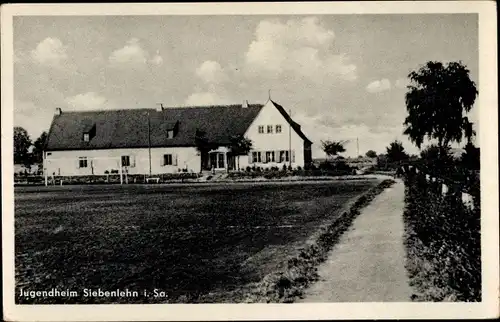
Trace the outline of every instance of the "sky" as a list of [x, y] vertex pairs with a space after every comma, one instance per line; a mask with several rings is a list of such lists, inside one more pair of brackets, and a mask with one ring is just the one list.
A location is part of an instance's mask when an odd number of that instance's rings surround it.
[[[468, 67], [472, 80], [478, 84], [478, 14], [381, 14], [375, 15], [347, 14], [303, 16], [292, 15], [192, 16], [48, 16], [14, 17], [14, 124], [25, 128], [33, 140], [48, 129], [56, 108], [64, 111], [105, 109], [154, 108], [158, 102], [168, 106], [184, 106], [241, 103], [246, 99], [251, 103], [265, 103], [269, 96], [285, 108], [313, 142], [313, 157], [324, 157], [321, 147], [321, 140], [347, 141], [345, 156], [357, 156], [357, 138], [361, 155], [370, 149], [382, 154], [391, 141], [400, 140], [408, 153], [418, 153], [418, 149], [403, 135], [403, 123], [407, 113], [404, 100], [409, 72], [416, 70], [430, 60], [443, 62], [460, 61]], [[479, 114], [477, 102], [469, 116], [478, 128]]]

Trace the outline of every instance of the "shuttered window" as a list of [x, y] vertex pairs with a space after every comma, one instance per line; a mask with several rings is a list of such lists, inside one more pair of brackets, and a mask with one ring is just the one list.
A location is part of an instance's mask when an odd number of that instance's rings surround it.
[[121, 161], [122, 167], [129, 167], [130, 165], [130, 156], [126, 155], [128, 156], [123, 156], [121, 157]]
[[252, 152], [252, 163], [258, 163], [262, 162], [261, 157], [261, 152], [257, 151], [253, 151], [255, 152]]
[[87, 157], [80, 157], [79, 160], [79, 168], [87, 168], [88, 166], [88, 164]]
[[173, 159], [172, 154], [165, 154], [163, 157], [163, 165], [173, 165]]

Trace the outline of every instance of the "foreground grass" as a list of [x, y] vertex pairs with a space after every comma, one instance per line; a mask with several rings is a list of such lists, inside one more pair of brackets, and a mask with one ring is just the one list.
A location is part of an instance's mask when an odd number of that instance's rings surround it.
[[[300, 250], [314, 233], [335, 221], [343, 212], [348, 204], [377, 184], [377, 180], [351, 181], [280, 185], [251, 185], [174, 187], [168, 186], [70, 186], [43, 188], [16, 188], [15, 204], [16, 288], [27, 290], [75, 290], [80, 293], [74, 297], [16, 297], [16, 303], [163, 303], [232, 302], [244, 299], [249, 286], [261, 281], [290, 263], [289, 258], [297, 257], [298, 262], [305, 256], [316, 257], [315, 248]], [[138, 291], [141, 296], [130, 298], [83, 297], [83, 288], [108, 290], [125, 289]], [[142, 296], [144, 290], [150, 294], [156, 288], [169, 296], [161, 298]], [[331, 242], [333, 235], [327, 234], [317, 242], [317, 247]]]

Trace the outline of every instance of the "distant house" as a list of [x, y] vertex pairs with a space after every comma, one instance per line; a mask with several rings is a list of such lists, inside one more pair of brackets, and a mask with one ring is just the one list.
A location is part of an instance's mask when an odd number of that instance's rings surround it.
[[359, 158], [348, 158], [343, 161], [345, 161], [347, 165], [351, 166], [351, 167], [360, 169], [372, 166], [375, 166], [377, 163], [377, 158], [361, 157], [357, 157]]
[[[231, 170], [236, 168], [238, 163], [230, 152], [230, 137], [242, 134], [253, 142], [253, 148], [248, 155], [239, 157], [239, 168], [254, 167], [267, 167], [289, 165], [293, 167], [302, 166], [311, 162], [311, 141], [304, 135], [299, 124], [293, 121], [280, 104], [270, 100], [263, 105], [245, 103], [241, 105], [160, 108], [154, 109], [132, 109], [67, 112], [57, 109], [49, 131], [44, 156], [45, 169], [49, 175], [99, 175], [116, 172], [120, 168], [130, 174], [150, 174], [175, 173], [180, 171], [199, 172], [203, 170]], [[215, 144], [217, 148], [202, 156], [197, 150], [195, 142], [196, 133], [204, 132], [208, 141]], [[201, 168], [203, 156], [205, 169]]]

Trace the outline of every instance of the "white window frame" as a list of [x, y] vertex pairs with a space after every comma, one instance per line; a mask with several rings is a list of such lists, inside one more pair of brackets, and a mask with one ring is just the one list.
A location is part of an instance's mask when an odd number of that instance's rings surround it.
[[275, 151], [266, 151], [266, 156], [265, 163], [268, 163], [275, 162]]
[[[86, 157], [79, 157], [79, 168], [88, 168], [88, 158]], [[83, 163], [83, 167], [82, 165]]]
[[[172, 166], [173, 164], [173, 155], [171, 154], [164, 154], [163, 157], [163, 165], [166, 166]], [[169, 159], [170, 163], [168, 161]]]
[[278, 133], [282, 133], [282, 126], [279, 124], [275, 126], [275, 132]]
[[279, 157], [280, 163], [287, 162], [289, 162], [290, 158], [289, 160], [289, 151], [287, 150], [282, 150], [281, 152], [280, 150], [280, 155]]
[[262, 162], [261, 153], [260, 151], [253, 151], [252, 154], [252, 163], [260, 163]]
[[167, 139], [170, 139], [174, 138], [174, 130], [167, 130]]
[[83, 141], [85, 142], [89, 142], [90, 140], [90, 133], [84, 133], [83, 136]]
[[265, 133], [269, 134], [272, 134], [273, 132], [273, 125], [267, 125], [267, 132]]
[[259, 134], [263, 134], [265, 133], [264, 129], [264, 125], [259, 125], [258, 128], [258, 132]]
[[[131, 165], [131, 160], [130, 155], [122, 155], [121, 158], [121, 166], [124, 167], [130, 167]], [[124, 160], [128, 160], [128, 162], [124, 162]], [[129, 164], [126, 164], [127, 163]]]

